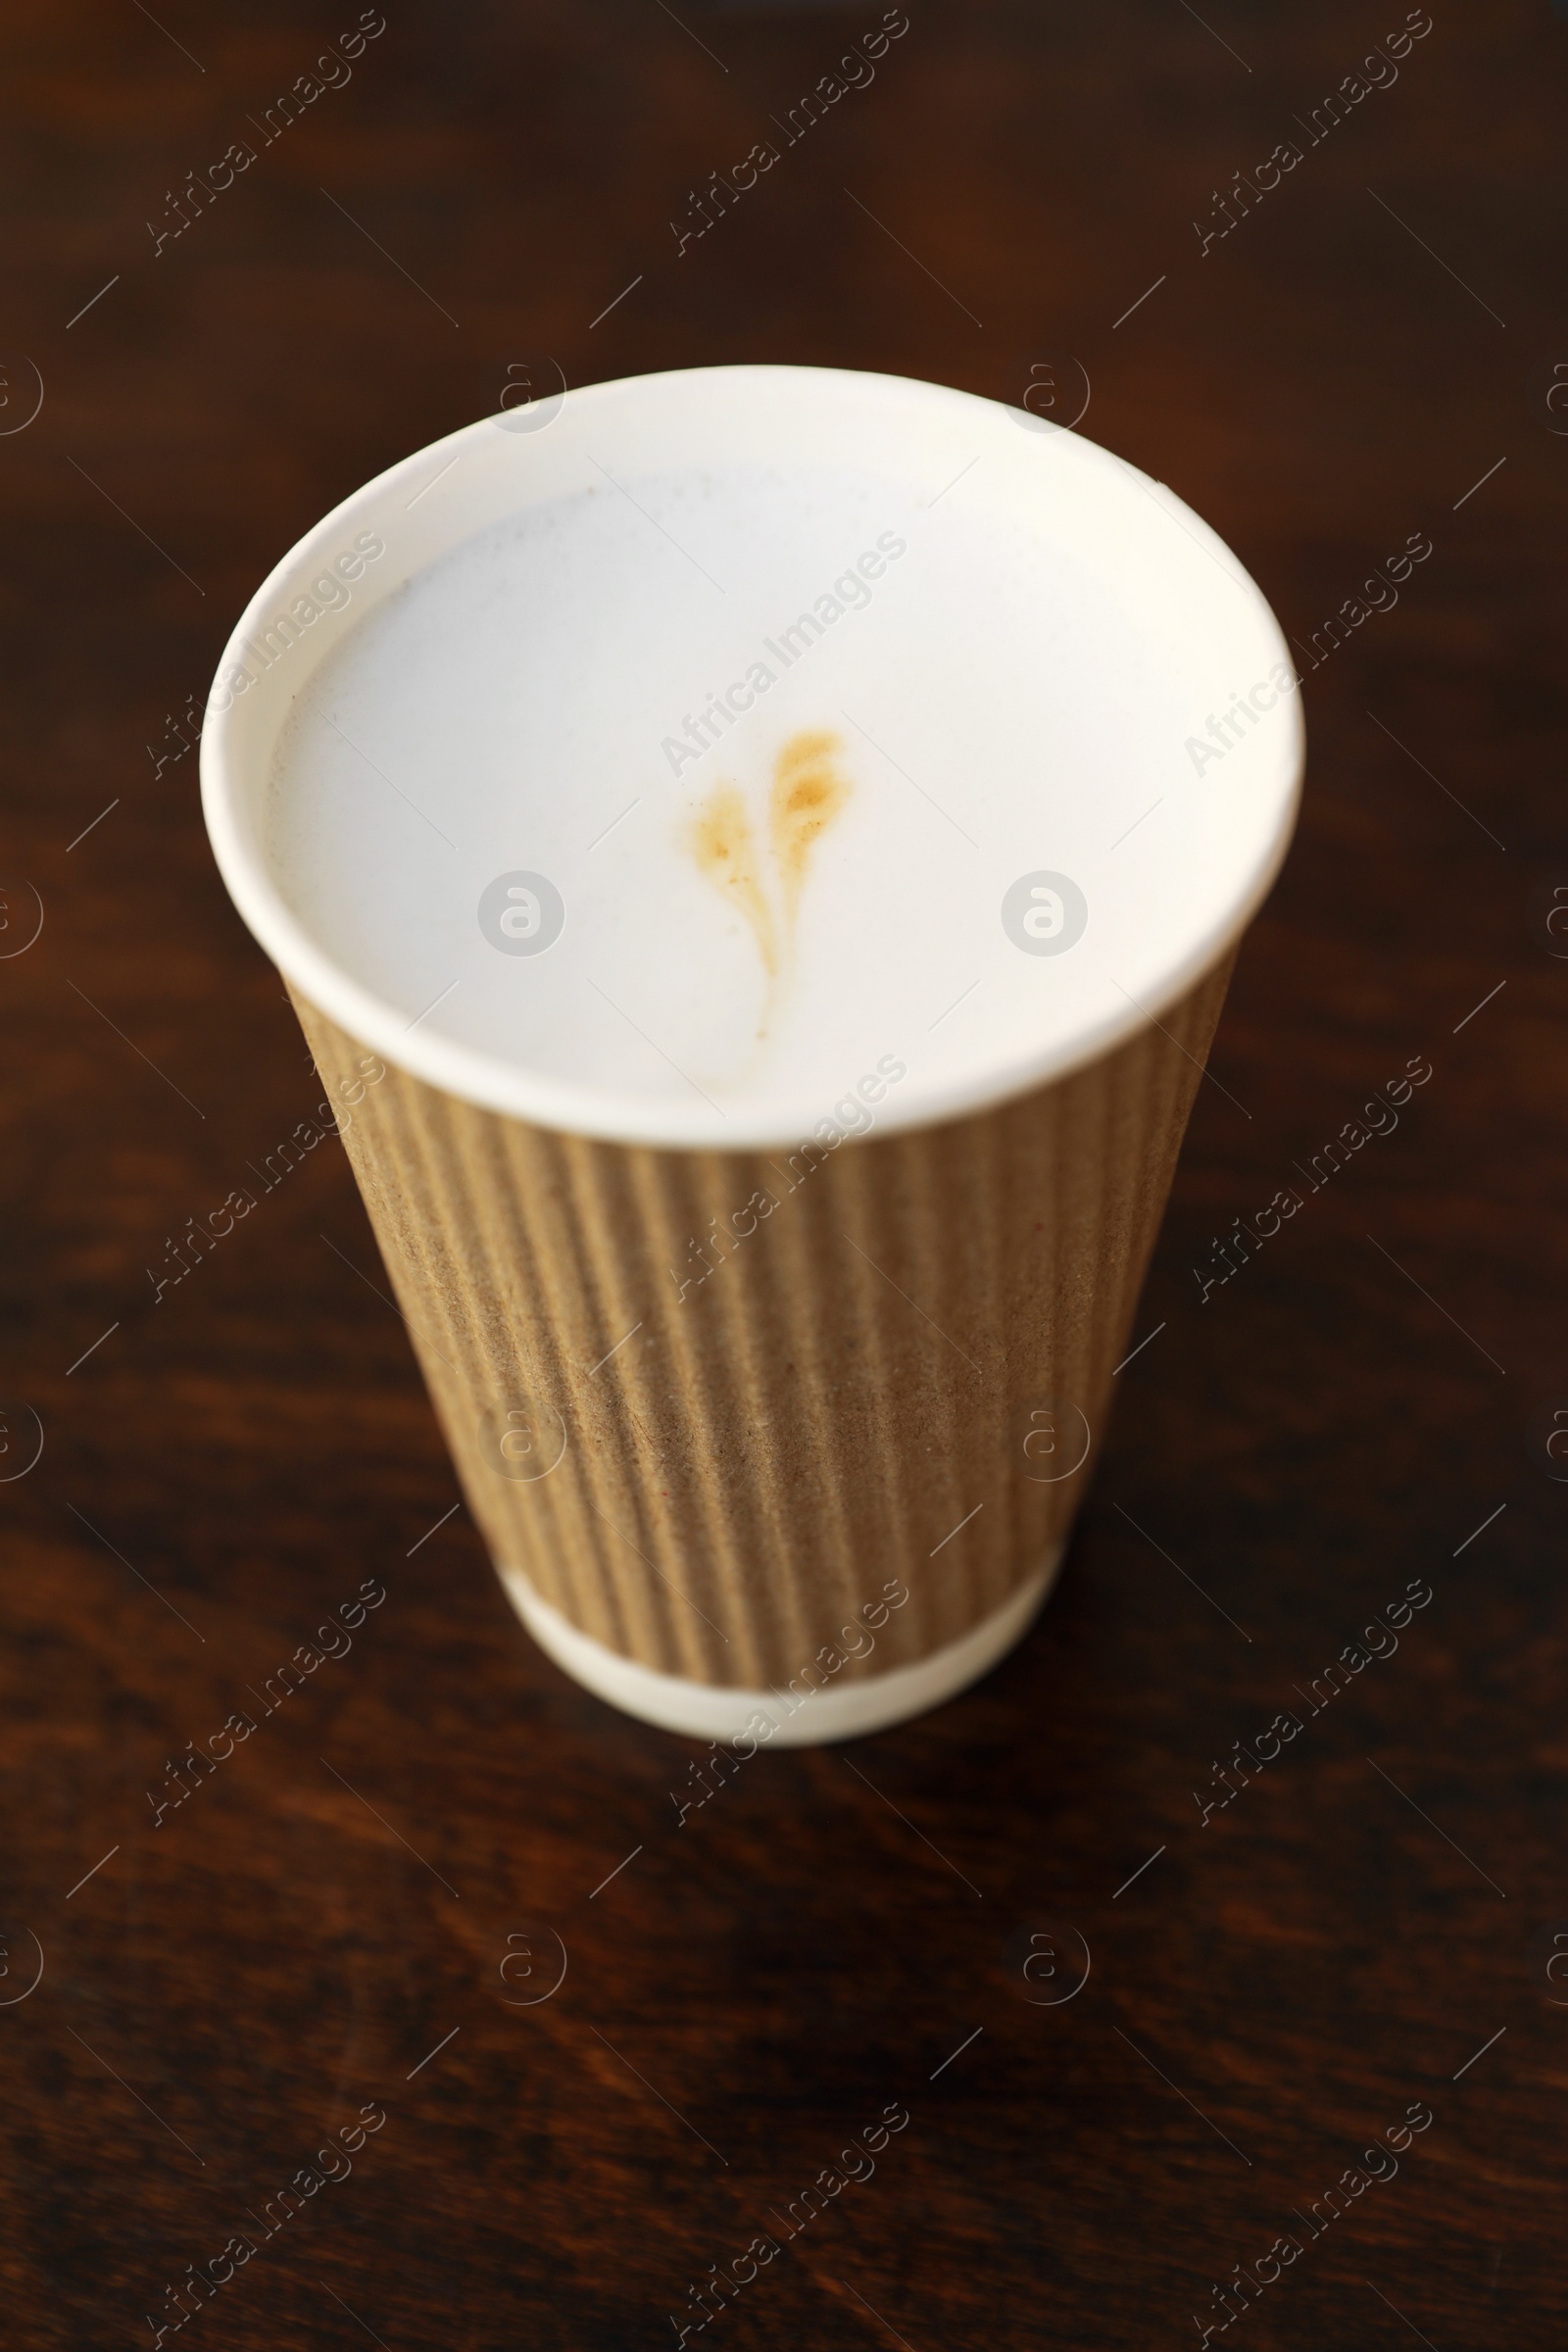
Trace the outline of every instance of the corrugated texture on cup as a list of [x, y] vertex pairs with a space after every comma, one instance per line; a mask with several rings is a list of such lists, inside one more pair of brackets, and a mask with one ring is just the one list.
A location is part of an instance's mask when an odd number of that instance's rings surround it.
[[[364, 1095], [344, 1138], [472, 1510], [494, 1557], [583, 1633], [643, 1666], [721, 1688], [788, 1683], [848, 1629], [885, 1612], [864, 1654], [839, 1669], [845, 1681], [910, 1664], [960, 1636], [1028, 1581], [1065, 1532], [1086, 1487], [1195, 1091], [1230, 976], [1229, 955], [1152, 1026], [1070, 1076], [966, 1120], [788, 1153], [661, 1151], [553, 1132], [457, 1099], [395, 1067]], [[351, 1089], [366, 1049], [296, 993], [295, 1003], [323, 1078]]]

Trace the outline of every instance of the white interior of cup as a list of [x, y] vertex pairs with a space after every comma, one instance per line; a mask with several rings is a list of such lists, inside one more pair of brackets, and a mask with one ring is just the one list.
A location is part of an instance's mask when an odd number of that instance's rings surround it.
[[[603, 383], [468, 426], [400, 464], [340, 505], [282, 561], [248, 606], [214, 681], [201, 751], [206, 816], [223, 878], [252, 932], [294, 985], [366, 1045], [451, 1094], [553, 1127], [632, 1143], [723, 1150], [929, 1123], [1000, 1102], [1104, 1052], [1175, 1001], [1232, 944], [1267, 891], [1290, 840], [1304, 743], [1294, 666], [1269, 607], [1221, 540], [1168, 490], [1089, 441], [994, 403], [906, 378], [744, 366]], [[793, 895], [768, 837], [769, 797], [790, 744], [822, 744], [845, 796]], [[726, 789], [748, 812], [775, 968], [743, 906], [693, 855], [694, 829]]]

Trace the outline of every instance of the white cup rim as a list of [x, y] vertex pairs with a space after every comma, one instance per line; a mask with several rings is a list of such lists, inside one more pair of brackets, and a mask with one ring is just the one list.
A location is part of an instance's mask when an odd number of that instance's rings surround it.
[[[528, 1068], [427, 1028], [411, 1029], [403, 1013], [334, 957], [301, 921], [266, 863], [254, 819], [260, 743], [272, 742], [293, 702], [272, 691], [270, 735], [254, 704], [220, 699], [220, 686], [273, 615], [356, 530], [386, 524], [407, 510], [409, 492], [497, 433], [497, 418], [484, 417], [399, 462], [344, 499], [280, 560], [251, 598], [224, 651], [206, 714], [200, 751], [204, 813], [220, 872], [247, 926], [294, 989], [343, 1030], [403, 1071], [465, 1102], [548, 1128], [638, 1147], [712, 1151], [787, 1148], [811, 1128], [824, 1106], [803, 1102], [732, 1105], [728, 1111]], [[880, 1106], [879, 1132], [928, 1127], [991, 1109], [1103, 1056], [1178, 1004], [1237, 944], [1273, 885], [1294, 830], [1304, 759], [1304, 734], [1297, 690], [1270, 744], [1262, 783], [1269, 820], [1239, 885], [1180, 936], [1152, 988], [1069, 1033], [961, 1071], [911, 1076]], [[966, 413], [978, 428], [1020, 413], [946, 386], [860, 371], [747, 365], [663, 372], [573, 388], [563, 396], [575, 415], [673, 395], [748, 399], [787, 378], [791, 399], [918, 402]], [[1136, 479], [1179, 528], [1164, 559], [1173, 567], [1219, 563], [1240, 589], [1237, 636], [1249, 659], [1296, 670], [1278, 621], [1235, 556], [1202, 519], [1165, 488], [1083, 436], [1047, 424], [1067, 463]], [[292, 684], [302, 686], [318, 655], [301, 663]], [[375, 591], [385, 595], [398, 580], [392, 566]]]

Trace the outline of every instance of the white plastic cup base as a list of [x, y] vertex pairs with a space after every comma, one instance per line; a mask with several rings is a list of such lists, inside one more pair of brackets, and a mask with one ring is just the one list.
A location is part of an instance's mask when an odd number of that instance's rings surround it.
[[958, 1639], [913, 1664], [834, 1687], [830, 1684], [800, 1698], [790, 1690], [704, 1685], [639, 1665], [584, 1634], [539, 1596], [522, 1571], [496, 1563], [501, 1582], [528, 1632], [559, 1667], [605, 1701], [659, 1728], [713, 1741], [733, 1742], [748, 1735], [760, 1744], [795, 1745], [829, 1742], [863, 1736], [928, 1712], [980, 1679], [1022, 1638], [1056, 1578], [1065, 1544], [1057, 1544], [1042, 1568], [1004, 1604]]

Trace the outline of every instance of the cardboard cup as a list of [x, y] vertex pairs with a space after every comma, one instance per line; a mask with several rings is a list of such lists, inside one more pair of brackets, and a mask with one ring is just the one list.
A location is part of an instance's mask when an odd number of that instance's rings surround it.
[[[522, 1623], [565, 1673], [635, 1717], [710, 1740], [789, 1744], [853, 1737], [923, 1712], [977, 1679], [1020, 1639], [1050, 1588], [1094, 1466], [1187, 1119], [1243, 931], [1271, 881], [1291, 833], [1301, 760], [1300, 716], [1288, 687], [1264, 758], [1235, 724], [1237, 853], [1202, 904], [1178, 908], [1130, 983], [1043, 1032], [1038, 1049], [926, 1070], [890, 1054], [816, 1118], [803, 1100], [748, 1100], [740, 1113], [532, 1072], [485, 1054], [391, 1002], [310, 931], [273, 867], [262, 816], [281, 730], [321, 661], [359, 614], [323, 614], [318, 643], [258, 657], [270, 618], [359, 526], [392, 555], [372, 592], [385, 597], [527, 487], [531, 441], [491, 419], [409, 460], [341, 507], [280, 565], [247, 611], [220, 671], [202, 748], [207, 813], [220, 864], [243, 914], [284, 974], [330, 1101], [472, 1513]], [[596, 451], [652, 429], [710, 449], [729, 419], [773, 438], [822, 413], [980, 437], [1000, 467], [1040, 464], [1025, 418], [937, 387], [813, 370], [732, 368], [600, 386], [565, 396], [561, 421], [587, 415]], [[1158, 594], [1206, 609], [1216, 647], [1193, 699], [1289, 667], [1273, 615], [1206, 526], [1119, 462], [1062, 433], [1046, 455], [1076, 501], [1080, 531], [1148, 532]], [[446, 522], [434, 525], [415, 495], [450, 452], [471, 461]], [[995, 918], [1016, 943], [1018, 915], [1005, 896]], [[1109, 862], [1089, 903], [1120, 887]]]

